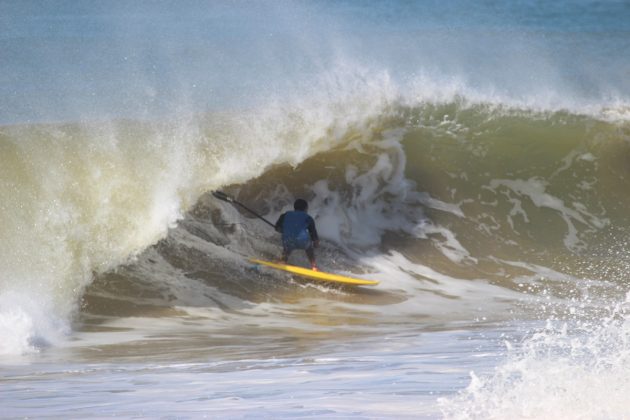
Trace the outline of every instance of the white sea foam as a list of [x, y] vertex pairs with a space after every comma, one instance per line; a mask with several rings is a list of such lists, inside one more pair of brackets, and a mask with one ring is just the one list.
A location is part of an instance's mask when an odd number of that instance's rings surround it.
[[471, 374], [470, 384], [458, 397], [440, 400], [445, 418], [454, 419], [504, 418], [521, 419], [576, 418], [624, 418], [627, 414], [627, 397], [630, 387], [628, 380], [630, 349], [630, 325], [627, 318], [627, 301], [611, 309], [610, 316], [600, 319], [573, 323], [559, 322], [548, 322], [546, 327], [530, 334], [519, 344], [506, 341], [507, 355], [506, 360], [498, 365], [492, 374], [484, 375]]
[[0, 338], [0, 355], [32, 353], [54, 344], [59, 344], [63, 338], [63, 333], [67, 331], [67, 326], [51, 312], [47, 301], [35, 301], [33, 296], [26, 295], [22, 292], [9, 292], [0, 293]]
[[[578, 238], [578, 227], [576, 227], [576, 222], [593, 228], [600, 229], [611, 222], [606, 218], [599, 217], [589, 212], [584, 206], [579, 203], [573, 203], [573, 206], [566, 205], [563, 200], [550, 194], [546, 190], [549, 183], [539, 178], [534, 177], [527, 180], [517, 179], [513, 180], [503, 179], [497, 179], [490, 181], [488, 188], [498, 193], [498, 187], [506, 187], [518, 197], [528, 197], [536, 207], [543, 207], [555, 210], [567, 225], [567, 232], [564, 239], [564, 243], [567, 248], [571, 250], [579, 250], [586, 245]], [[522, 216], [526, 222], [529, 222], [527, 214], [523, 209], [521, 201], [509, 195], [509, 200], [514, 206], [510, 212], [508, 219], [511, 226], [514, 227], [513, 216]]]

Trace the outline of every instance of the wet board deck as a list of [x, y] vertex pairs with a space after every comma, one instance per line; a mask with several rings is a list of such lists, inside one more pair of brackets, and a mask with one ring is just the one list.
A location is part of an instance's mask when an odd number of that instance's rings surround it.
[[290, 265], [280, 263], [276, 263], [255, 259], [250, 259], [251, 262], [294, 274], [308, 279], [332, 283], [348, 285], [376, 285], [380, 281], [355, 278], [341, 275], [312, 270], [307, 268]]

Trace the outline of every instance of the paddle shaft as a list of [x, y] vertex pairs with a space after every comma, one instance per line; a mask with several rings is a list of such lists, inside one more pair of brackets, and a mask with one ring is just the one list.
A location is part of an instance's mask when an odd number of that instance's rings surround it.
[[235, 200], [231, 197], [224, 193], [219, 191], [214, 191], [216, 192], [212, 192], [213, 196], [219, 199], [241, 207], [260, 219], [275, 229], [275, 225], [263, 217], [253, 210], [249, 208], [243, 204]]

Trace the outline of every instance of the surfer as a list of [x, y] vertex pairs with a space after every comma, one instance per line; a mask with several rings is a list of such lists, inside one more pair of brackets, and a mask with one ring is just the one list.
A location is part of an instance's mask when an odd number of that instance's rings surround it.
[[285, 264], [288, 262], [288, 258], [291, 252], [296, 249], [304, 249], [310, 262], [312, 270], [317, 271], [314, 250], [319, 244], [319, 240], [314, 220], [307, 212], [308, 208], [308, 203], [302, 199], [297, 199], [294, 203], [294, 210], [283, 213], [279, 218], [275, 225], [275, 229], [282, 234], [283, 253], [281, 261]]

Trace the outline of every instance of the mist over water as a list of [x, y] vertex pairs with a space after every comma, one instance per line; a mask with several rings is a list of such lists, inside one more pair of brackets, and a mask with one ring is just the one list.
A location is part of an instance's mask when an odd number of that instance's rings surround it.
[[277, 2], [241, 3], [184, 1], [178, 8], [169, 2], [137, 3], [111, 2], [107, 5], [90, 1], [77, 5], [70, 2], [51, 4], [43, 2], [2, 2], [3, 42], [2, 80], [3, 101], [0, 116], [4, 122], [87, 118], [100, 120], [123, 116], [150, 118], [175, 113], [259, 107], [304, 98], [320, 91], [335, 98], [353, 88], [363, 90], [373, 74], [387, 74], [413, 100], [450, 100], [454, 94], [501, 103], [518, 102], [529, 107], [576, 108], [609, 105], [626, 100], [630, 87], [626, 76], [628, 69], [628, 46], [622, 34], [628, 30], [627, 7], [623, 2], [606, 2], [595, 7], [587, 2], [558, 3], [541, 8], [529, 2], [516, 2], [509, 5], [470, 5], [465, 2], [435, 2], [376, 4], [313, 2]]
[[[264, 403], [269, 416], [313, 415], [480, 418], [552, 417], [566, 412], [623, 417], [628, 257], [626, 248], [630, 141], [630, 11], [624, 2], [514, 2], [504, 5], [457, 2], [187, 2], [0, 3], [0, 256], [0, 361], [11, 367], [11, 377], [30, 377], [38, 393], [47, 387], [35, 373], [14, 366], [43, 363], [78, 400], [65, 401], [59, 415], [77, 405], [98, 404], [74, 387], [73, 378], [97, 390], [123, 388], [151, 394], [159, 382], [204, 394], [235, 418]], [[273, 221], [299, 197], [307, 198], [323, 242], [317, 256], [323, 269], [382, 281], [377, 288], [342, 289], [307, 283], [250, 266], [249, 257], [278, 258], [279, 238], [267, 225], [208, 194], [221, 188]], [[39, 414], [17, 384], [6, 395], [15, 416]], [[100, 414], [132, 416], [148, 400], [142, 395]], [[245, 383], [242, 372], [252, 376], [251, 386], [221, 388], [183, 380], [201, 374], [211, 383]], [[302, 408], [292, 411], [290, 389], [301, 388]], [[183, 406], [167, 398], [160, 413], [178, 414]], [[188, 403], [192, 414], [208, 413], [203, 398]], [[417, 405], [395, 397], [396, 393], [419, 399]], [[617, 384], [618, 392], [606, 393], [606, 382]], [[593, 394], [605, 399], [606, 409], [595, 403]], [[296, 253], [291, 262], [305, 264], [305, 257]], [[87, 374], [81, 363], [100, 365]], [[133, 384], [140, 371], [149, 381]], [[220, 399], [231, 394], [240, 404]], [[364, 411], [355, 407], [368, 398]]]

